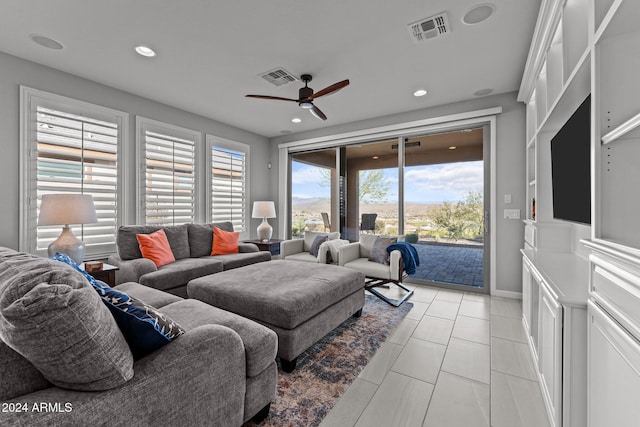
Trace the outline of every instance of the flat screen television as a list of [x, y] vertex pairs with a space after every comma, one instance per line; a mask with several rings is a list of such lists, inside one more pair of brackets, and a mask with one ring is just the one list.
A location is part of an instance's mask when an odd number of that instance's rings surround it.
[[569, 119], [551, 140], [552, 180], [553, 206], [553, 215], [555, 219], [570, 221], [585, 224], [591, 224], [590, 158], [590, 94], [582, 103]]

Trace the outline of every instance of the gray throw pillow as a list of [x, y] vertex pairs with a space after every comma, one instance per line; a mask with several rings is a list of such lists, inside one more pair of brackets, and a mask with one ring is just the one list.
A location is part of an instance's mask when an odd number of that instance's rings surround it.
[[317, 235], [314, 240], [312, 244], [309, 252], [312, 256], [317, 257], [319, 252], [319, 249], [322, 243], [328, 241], [328, 235]]
[[377, 237], [371, 250], [369, 255], [368, 260], [371, 261], [387, 265], [389, 264], [389, 254], [386, 250], [388, 246], [397, 242], [397, 238], [387, 238]]
[[120, 386], [133, 377], [133, 356], [113, 317], [96, 292], [81, 274], [66, 265], [59, 262], [0, 248], [0, 337], [6, 344], [33, 364], [48, 381], [60, 387], [77, 390], [90, 391], [106, 390]]

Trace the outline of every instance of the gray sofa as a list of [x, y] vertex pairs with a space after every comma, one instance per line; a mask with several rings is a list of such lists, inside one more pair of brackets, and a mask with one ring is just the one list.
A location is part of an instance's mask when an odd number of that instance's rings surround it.
[[[94, 382], [64, 387], [52, 385], [60, 380], [52, 377], [50, 367], [55, 366], [57, 375], [87, 376], [100, 369], [98, 361], [89, 350], [94, 340], [78, 341], [75, 330], [91, 328], [90, 318], [98, 312], [107, 314], [100, 321], [109, 331], [108, 351], [123, 344], [125, 351], [129, 349], [111, 315], [96, 292], [82, 275], [65, 264], [16, 252], [6, 248], [0, 248], [0, 372], [0, 401], [4, 410], [0, 412], [0, 426], [85, 426], [89, 425], [238, 426], [252, 418], [257, 421], [266, 416], [276, 391], [277, 371], [275, 360], [277, 349], [277, 338], [274, 332], [255, 322], [195, 300], [188, 300], [151, 288], [134, 283], [126, 283], [116, 288], [155, 307], [181, 325], [187, 332], [148, 355], [134, 361], [129, 354], [131, 375], [118, 379], [122, 384], [96, 388]], [[25, 342], [25, 333], [15, 334], [15, 327], [29, 328], [33, 318], [22, 312], [24, 306], [44, 301], [44, 310], [38, 307], [37, 328], [52, 327], [51, 342]], [[61, 335], [62, 320], [75, 322], [79, 326]], [[33, 357], [34, 350], [48, 361], [44, 368]], [[68, 348], [80, 343], [80, 348], [73, 357], [69, 357]], [[71, 295], [82, 296], [78, 304], [69, 304]], [[20, 354], [4, 341], [15, 346], [19, 343]], [[52, 351], [48, 344], [58, 348], [60, 352]], [[101, 329], [98, 339], [105, 334]], [[80, 313], [72, 307], [86, 311]]]
[[[210, 256], [213, 242], [213, 225], [225, 231], [234, 231], [231, 221], [211, 224], [189, 224], [173, 226], [155, 226], [139, 225], [121, 226], [118, 230], [116, 241], [118, 254], [109, 256], [107, 263], [120, 267], [116, 274], [116, 284], [135, 282], [186, 298], [186, 285], [192, 279], [247, 265], [270, 260], [272, 255], [266, 251], [259, 251], [257, 245], [246, 243], [239, 243], [239, 253], [233, 254]], [[162, 228], [165, 232], [176, 261], [158, 268], [151, 260], [143, 258], [135, 234], [150, 234]]]

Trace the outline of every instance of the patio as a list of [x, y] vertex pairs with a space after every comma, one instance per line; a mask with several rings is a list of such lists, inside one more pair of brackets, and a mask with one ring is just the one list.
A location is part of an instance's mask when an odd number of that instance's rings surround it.
[[459, 284], [470, 286], [479, 287], [483, 286], [483, 246], [472, 246], [449, 244], [418, 242], [414, 244], [420, 258], [420, 265], [417, 269], [416, 273], [409, 276], [414, 279]]

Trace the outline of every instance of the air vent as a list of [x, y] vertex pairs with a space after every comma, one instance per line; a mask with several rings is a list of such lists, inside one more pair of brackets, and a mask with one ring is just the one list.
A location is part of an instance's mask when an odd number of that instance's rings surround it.
[[288, 83], [298, 80], [295, 76], [290, 73], [282, 68], [278, 68], [258, 75], [268, 82], [276, 86], [281, 86]]
[[413, 40], [417, 43], [423, 42], [430, 39], [448, 34], [450, 30], [449, 24], [446, 12], [444, 12], [435, 16], [421, 20], [415, 23], [410, 24], [408, 28], [412, 36]]

